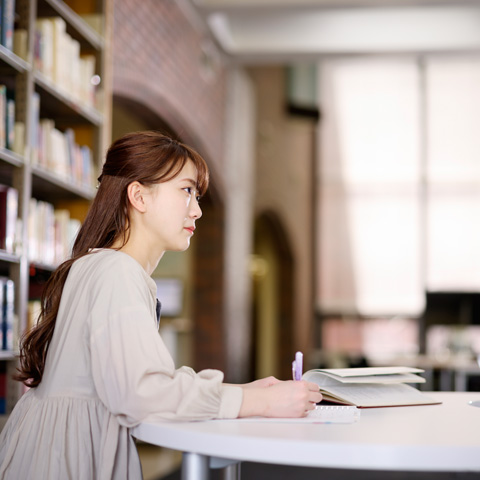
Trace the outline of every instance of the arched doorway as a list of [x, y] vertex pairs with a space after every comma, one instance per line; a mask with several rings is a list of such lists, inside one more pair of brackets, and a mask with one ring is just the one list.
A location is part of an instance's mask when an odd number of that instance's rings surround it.
[[274, 375], [282, 379], [291, 379], [291, 363], [289, 359], [293, 357], [293, 258], [287, 237], [278, 217], [273, 212], [264, 212], [255, 221], [254, 252], [251, 264], [251, 269], [253, 281], [253, 292], [252, 315], [253, 321], [252, 362], [252, 377], [258, 378], [270, 375]]
[[[162, 313], [161, 330], [162, 337], [170, 350], [177, 366], [188, 365], [197, 370], [208, 368], [224, 369], [226, 365], [223, 331], [223, 304], [224, 220], [224, 211], [223, 200], [216, 186], [215, 173], [211, 171], [211, 178], [209, 190], [201, 200], [202, 216], [198, 223], [198, 227], [189, 249], [185, 252], [167, 252], [152, 276], [154, 279], [173, 280], [177, 288], [175, 294], [182, 296], [180, 312], [174, 313]], [[128, 132], [151, 129], [164, 132], [202, 152], [200, 147], [191, 141], [194, 135], [183, 132], [179, 133], [173, 126], [175, 119], [171, 122], [161, 117], [148, 106], [126, 97], [115, 95], [113, 99], [112, 112], [112, 141]]]

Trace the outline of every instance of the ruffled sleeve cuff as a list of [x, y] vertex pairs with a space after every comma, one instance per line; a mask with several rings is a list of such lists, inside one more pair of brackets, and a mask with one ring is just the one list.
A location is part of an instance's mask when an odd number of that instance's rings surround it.
[[233, 386], [221, 386], [221, 399], [220, 408], [218, 414], [218, 418], [237, 418], [240, 410], [243, 399], [243, 390], [241, 387]]

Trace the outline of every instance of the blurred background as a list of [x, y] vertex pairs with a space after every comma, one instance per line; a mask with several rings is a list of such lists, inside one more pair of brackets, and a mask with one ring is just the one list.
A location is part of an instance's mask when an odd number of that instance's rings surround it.
[[[18, 195], [12, 236], [0, 231], [0, 283], [14, 284], [15, 299], [2, 302], [14, 306], [2, 320], [3, 338], [0, 354], [0, 427], [23, 391], [7, 379], [15, 369], [17, 337], [35, 317], [42, 288], [67, 251], [68, 241], [57, 251], [57, 229], [67, 241], [82, 220], [95, 191], [95, 181], [108, 144], [125, 133], [145, 129], [161, 130], [196, 148], [211, 168], [211, 188], [201, 202], [203, 214], [188, 252], [167, 254], [153, 275], [163, 307], [160, 331], [178, 366], [222, 369], [227, 382], [244, 382], [270, 375], [289, 380], [295, 351], [304, 352], [305, 368], [402, 365], [424, 368], [424, 390], [480, 390], [480, 0], [2, 0], [0, 46], [0, 153], [1, 209], [7, 218], [5, 191]], [[146, 480], [158, 478], [179, 466], [179, 454], [139, 444]]]
[[[202, 203], [204, 214], [188, 254], [169, 254], [156, 270], [162, 302], [170, 291], [177, 307], [162, 319], [161, 332], [179, 364], [224, 369], [228, 381], [241, 382], [268, 375], [289, 378], [295, 350], [303, 350], [307, 368], [390, 365], [408, 365], [425, 368], [425, 390], [479, 390], [480, 312], [480, 5], [478, 1], [312, 0], [153, 0], [147, 1], [119, 0], [113, 1], [113, 137], [137, 128], [164, 128], [201, 151], [212, 169], [212, 188]], [[173, 291], [163, 288], [173, 280]]]
[[161, 330], [179, 364], [224, 369], [227, 380], [240, 382], [271, 374], [289, 379], [291, 361], [296, 350], [304, 351], [307, 367], [405, 364], [426, 368], [427, 389], [475, 389], [480, 347], [480, 228], [477, 220], [480, 208], [480, 5], [478, 1], [292, 0], [153, 0], [149, 1], [117, 0], [113, 1], [113, 101], [112, 130], [114, 139], [126, 131], [147, 128], [164, 129], [198, 149], [206, 157], [212, 172], [212, 187], [202, 203], [204, 214], [188, 253], [167, 255], [155, 273], [162, 302], [171, 302], [171, 310], [165, 310]]

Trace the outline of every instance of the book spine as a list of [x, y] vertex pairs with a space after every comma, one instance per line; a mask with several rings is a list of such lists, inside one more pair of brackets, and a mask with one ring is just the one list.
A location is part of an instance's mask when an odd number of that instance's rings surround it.
[[71, 219], [69, 211], [65, 209], [59, 209], [55, 210], [53, 205], [47, 202], [36, 200], [32, 198], [30, 202], [29, 211], [29, 226], [28, 224], [29, 250], [28, 254], [30, 262], [36, 262], [53, 266], [57, 265], [70, 256], [74, 240], [79, 229], [81, 222], [75, 219]]
[[10, 253], [15, 253], [15, 249], [16, 227], [18, 215], [18, 192], [15, 188], [4, 185], [0, 185], [0, 248]]
[[6, 123], [5, 121], [6, 129], [6, 148], [12, 150], [14, 149], [15, 141], [15, 100], [9, 96], [7, 91], [6, 112]]
[[12, 150], [19, 155], [23, 156], [25, 153], [25, 123], [23, 122], [16, 121], [14, 127], [15, 132], [14, 137], [14, 145], [12, 146]]
[[92, 106], [95, 106], [95, 87], [92, 83], [92, 78], [95, 74], [96, 62], [95, 55], [81, 53], [80, 43], [66, 33], [66, 23], [61, 17], [49, 17], [36, 20], [35, 27], [34, 54], [34, 64], [36, 68], [63, 90], [65, 94], [71, 95], [74, 99]]
[[70, 218], [68, 224], [68, 229], [66, 245], [66, 257], [72, 256], [71, 255], [73, 247], [75, 241], [81, 226], [81, 222], [79, 220]]
[[36, 234], [37, 226], [37, 201], [35, 198], [31, 198], [29, 202], [28, 225], [28, 256], [29, 260], [33, 262], [37, 260], [38, 256], [38, 251], [37, 232]]
[[13, 50], [15, 54], [24, 60], [28, 62], [28, 33], [26, 29], [15, 29], [13, 36]]
[[7, 391], [7, 367], [5, 362], [0, 362], [0, 415], [3, 415], [7, 413], [6, 405]]
[[31, 150], [31, 163], [34, 165], [38, 164], [39, 144], [39, 128], [40, 106], [40, 96], [37, 92], [33, 92], [31, 99], [31, 107], [30, 111], [31, 119], [31, 136], [30, 140]]
[[71, 128], [65, 129], [64, 136], [65, 141], [66, 153], [65, 164], [68, 170], [68, 175], [71, 179], [75, 181], [77, 180], [75, 164], [75, 136], [74, 132]]
[[18, 210], [19, 198], [18, 191], [12, 187], [8, 187], [7, 191], [6, 200], [6, 214], [5, 237], [5, 250], [10, 253], [15, 253], [16, 237], [16, 228], [18, 216]]
[[92, 154], [91, 148], [85, 146], [80, 147], [82, 160], [82, 165], [81, 169], [82, 171], [81, 176], [81, 180], [84, 185], [95, 186], [94, 164]]
[[2, 23], [1, 42], [3, 46], [10, 50], [13, 50], [13, 36], [15, 16], [15, 0], [2, 0]]
[[44, 231], [44, 253], [43, 262], [51, 265], [55, 265], [55, 227], [54, 210], [54, 206], [49, 203], [44, 203], [44, 226], [46, 227]]
[[4, 296], [3, 317], [2, 321], [3, 343], [3, 349], [9, 351], [13, 351], [13, 336], [15, 313], [15, 309], [14, 305], [15, 301], [15, 285], [14, 281], [10, 279], [6, 279], [4, 286]]
[[7, 105], [7, 91], [6, 86], [2, 84], [0, 87], [0, 147], [5, 149], [6, 145], [6, 127]]
[[81, 55], [80, 62], [80, 67], [81, 97], [82, 101], [91, 106], [95, 106], [95, 86], [92, 82], [92, 78], [95, 74], [96, 63], [96, 59], [94, 55], [87, 54]]
[[57, 86], [62, 88], [66, 88], [65, 75], [65, 69], [68, 64], [66, 42], [67, 44], [66, 35], [66, 23], [61, 17], [54, 17], [49, 19], [53, 27], [52, 46], [53, 44], [53, 73], [52, 77]]
[[7, 220], [7, 193], [8, 187], [4, 185], [0, 185], [0, 249], [6, 250], [6, 242]]
[[41, 301], [37, 299], [38, 300], [29, 300], [28, 304], [27, 317], [27, 331], [31, 329], [34, 325], [35, 326], [38, 320], [39, 316], [41, 312]]

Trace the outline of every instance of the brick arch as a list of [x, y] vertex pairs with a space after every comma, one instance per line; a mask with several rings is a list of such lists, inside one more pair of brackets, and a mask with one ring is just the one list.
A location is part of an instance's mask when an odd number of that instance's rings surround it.
[[[193, 256], [192, 278], [193, 302], [193, 351], [191, 355], [194, 369], [213, 368], [225, 369], [226, 361], [223, 334], [223, 309], [224, 296], [223, 291], [224, 275], [224, 212], [223, 189], [219, 187], [219, 177], [209, 161], [195, 135], [182, 122], [168, 103], [158, 100], [154, 102], [148, 94], [137, 94], [133, 97], [115, 92], [113, 101], [135, 116], [148, 128], [162, 130], [198, 150], [206, 159], [211, 171], [211, 180], [209, 190], [201, 202], [203, 215], [198, 224], [199, 227], [192, 242]], [[143, 103], [147, 97], [149, 102]]]
[[208, 163], [216, 196], [223, 204], [224, 192], [224, 187], [219, 169], [221, 152], [213, 151], [208, 141], [203, 138], [200, 127], [198, 127], [173, 104], [166, 95], [160, 95], [158, 91], [150, 89], [148, 82], [138, 82], [127, 79], [121, 79], [116, 76], [114, 86], [113, 101], [131, 110], [133, 114], [148, 124], [153, 129], [165, 127], [173, 135], [194, 148], [205, 158]]

